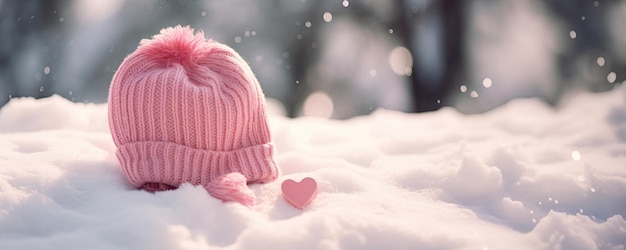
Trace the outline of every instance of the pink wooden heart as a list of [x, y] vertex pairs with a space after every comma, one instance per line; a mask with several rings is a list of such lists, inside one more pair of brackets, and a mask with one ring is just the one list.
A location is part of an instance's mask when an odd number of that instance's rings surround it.
[[318, 192], [318, 187], [316, 182], [313, 178], [307, 177], [298, 182], [296, 182], [290, 179], [285, 180], [282, 184], [281, 187], [283, 194], [283, 196], [287, 202], [291, 204], [295, 207], [300, 209], [304, 209], [316, 196]]

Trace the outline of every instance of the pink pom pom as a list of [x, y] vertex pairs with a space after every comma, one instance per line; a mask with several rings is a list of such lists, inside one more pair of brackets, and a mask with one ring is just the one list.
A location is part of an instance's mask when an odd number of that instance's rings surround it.
[[247, 206], [253, 206], [255, 202], [255, 196], [252, 190], [248, 189], [246, 177], [239, 173], [229, 173], [218, 177], [213, 180], [206, 185], [205, 184], [205, 189], [213, 196], [224, 201], [235, 201]]
[[140, 60], [146, 60], [153, 64], [153, 66], [143, 68], [143, 70], [150, 70], [154, 65], [162, 68], [171, 66], [175, 63], [182, 65], [186, 72], [188, 77], [194, 82], [201, 85], [210, 85], [214, 81], [207, 81], [208, 78], [225, 79], [219, 82], [232, 82], [236, 83], [243, 82], [257, 82], [256, 78], [250, 76], [254, 75], [248, 65], [239, 54], [229, 47], [223, 44], [210, 40], [206, 40], [202, 31], [197, 32], [194, 35], [194, 30], [188, 26], [183, 27], [179, 25], [178, 26], [165, 28], [158, 34], [149, 39], [142, 40], [137, 50]]
[[172, 63], [176, 62], [182, 65], [187, 66], [197, 61], [206, 53], [210, 51], [210, 49], [205, 42], [204, 35], [202, 31], [195, 34], [193, 29], [188, 26], [183, 27], [179, 25], [179, 26], [162, 29], [160, 33], [156, 35], [150, 40], [145, 39], [141, 41], [138, 49], [153, 61], [168, 66]]

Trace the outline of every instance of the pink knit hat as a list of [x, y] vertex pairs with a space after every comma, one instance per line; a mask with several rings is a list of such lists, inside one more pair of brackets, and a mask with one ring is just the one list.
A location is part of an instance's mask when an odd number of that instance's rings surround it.
[[165, 28], [150, 40], [142, 40], [136, 51], [125, 58], [113, 78], [110, 88], [108, 107], [110, 129], [117, 149], [116, 154], [121, 164], [121, 170], [133, 186], [150, 191], [158, 191], [172, 189], [186, 182], [204, 186], [211, 195], [224, 201], [236, 201], [249, 206], [254, 204], [255, 194], [247, 187], [247, 183], [261, 183], [275, 180], [280, 173], [273, 159], [273, 153], [263, 93], [257, 80], [247, 63], [232, 48], [211, 40], [205, 40], [202, 32], [194, 35], [193, 29], [186, 27]]

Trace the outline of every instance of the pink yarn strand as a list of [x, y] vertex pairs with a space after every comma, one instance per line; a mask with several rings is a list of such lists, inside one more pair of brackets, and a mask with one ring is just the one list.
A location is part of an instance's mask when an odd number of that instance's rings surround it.
[[233, 201], [238, 202], [249, 207], [254, 205], [255, 201], [255, 196], [252, 190], [247, 187], [246, 177], [239, 173], [229, 173], [218, 177], [213, 180], [206, 185], [205, 184], [205, 189], [213, 196], [224, 201]]

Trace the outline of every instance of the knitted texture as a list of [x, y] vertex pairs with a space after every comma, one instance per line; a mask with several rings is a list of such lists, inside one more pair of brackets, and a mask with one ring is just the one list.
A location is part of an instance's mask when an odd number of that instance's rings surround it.
[[204, 186], [211, 195], [224, 201], [236, 201], [249, 206], [254, 204], [255, 194], [247, 187], [247, 183], [261, 183], [275, 180], [280, 173], [273, 159], [273, 153], [263, 93], [257, 80], [247, 63], [230, 47], [211, 40], [205, 40], [202, 32], [195, 34], [192, 28], [178, 26], [164, 29], [150, 40], [142, 40], [137, 50], [125, 58], [115, 74], [110, 87], [108, 106], [109, 124], [122, 172], [133, 186], [150, 191], [161, 191], [175, 188], [184, 183]]

